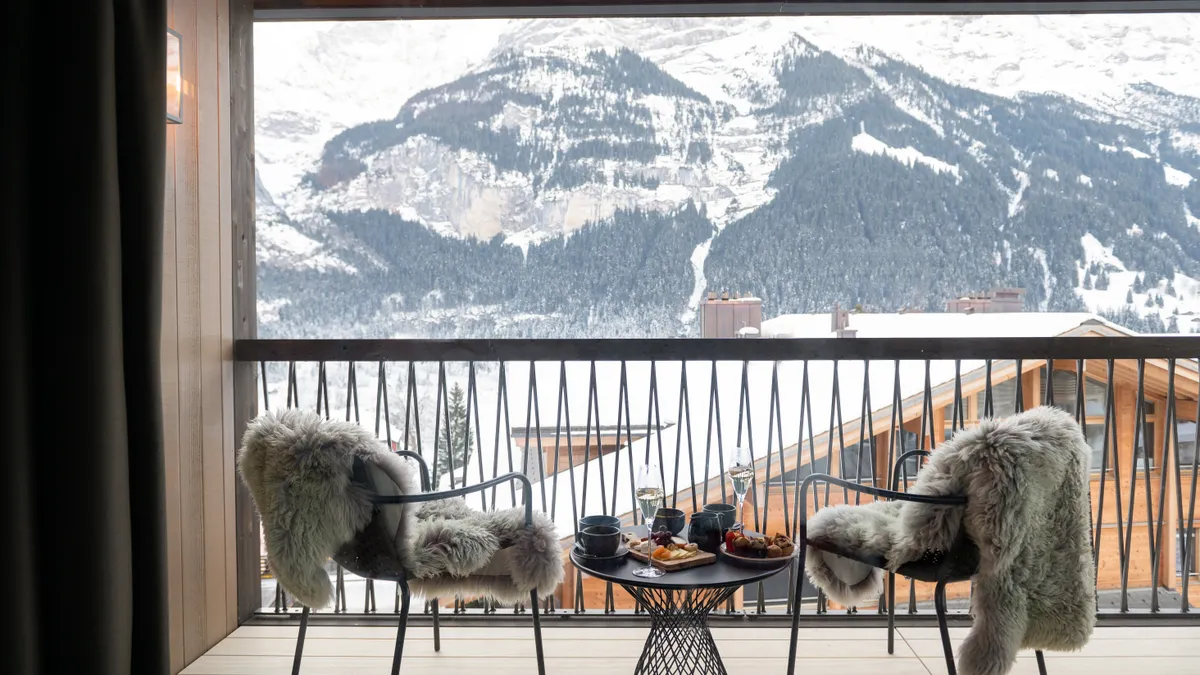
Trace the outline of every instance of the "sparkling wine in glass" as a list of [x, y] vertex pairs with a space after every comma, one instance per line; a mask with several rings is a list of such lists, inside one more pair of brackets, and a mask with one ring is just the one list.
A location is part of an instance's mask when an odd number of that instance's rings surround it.
[[749, 448], [745, 446], [738, 446], [734, 452], [733, 463], [727, 472], [737, 499], [739, 516], [744, 527], [745, 520], [744, 513], [744, 503], [746, 495], [754, 480], [754, 472], [752, 456]]
[[[664, 504], [665, 496], [660, 474], [658, 469], [652, 462], [642, 466], [638, 472], [635, 495], [644, 519], [647, 531], [647, 542], [645, 551], [648, 557], [653, 552], [654, 548], [650, 539], [653, 520], [659, 508]], [[633, 575], [645, 578], [654, 578], [662, 576], [666, 573], [654, 566], [648, 558], [646, 567], [635, 569]]]

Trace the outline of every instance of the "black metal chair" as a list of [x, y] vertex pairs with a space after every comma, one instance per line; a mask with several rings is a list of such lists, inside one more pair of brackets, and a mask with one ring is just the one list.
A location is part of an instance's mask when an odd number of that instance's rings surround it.
[[[801, 590], [803, 583], [807, 546], [884, 570], [890, 569], [886, 557], [855, 550], [846, 550], [820, 542], [809, 541], [807, 537], [807, 499], [810, 485], [821, 482], [884, 499], [947, 506], [966, 506], [967, 496], [951, 496], [941, 497], [898, 492], [900, 475], [906, 461], [912, 458], [929, 456], [930, 451], [914, 450], [902, 454], [893, 468], [890, 491], [856, 483], [824, 474], [811, 474], [802, 481], [797, 497], [800, 501], [797, 544], [799, 551], [797, 582], [791, 632], [788, 675], [794, 675], [795, 671]], [[887, 578], [888, 654], [894, 654], [895, 616], [895, 577], [899, 575], [918, 581], [935, 584], [934, 602], [948, 675], [958, 675], [948, 628], [945, 588], [947, 584], [968, 581], [978, 572], [980, 557], [979, 549], [963, 530], [949, 551], [927, 551], [920, 559], [901, 564], [894, 573], [888, 571]], [[1040, 675], [1047, 675], [1043, 652], [1039, 649], [1035, 652]]]
[[[354, 463], [352, 482], [367, 492], [376, 509], [368, 525], [334, 555], [333, 559], [349, 572], [366, 579], [397, 582], [401, 603], [400, 616], [391, 673], [398, 675], [402, 660], [411, 596], [403, 565], [393, 545], [393, 536], [401, 522], [398, 509], [383, 508], [390, 505], [415, 504], [459, 497], [515, 481], [521, 482], [524, 488], [522, 502], [525, 513], [525, 527], [533, 527], [532, 485], [525, 475], [514, 472], [478, 484], [451, 490], [430, 492], [429, 470], [424, 458], [415, 452], [401, 451], [396, 454], [416, 460], [420, 466], [422, 494], [402, 496], [398, 485], [383, 471], [357, 458]], [[541, 636], [537, 589], [530, 592], [530, 607], [533, 623], [538, 675], [545, 675], [544, 655]], [[302, 612], [292, 671], [293, 675], [299, 674], [310, 609], [306, 605]], [[440, 652], [440, 629], [438, 605], [435, 597], [432, 602], [434, 649]]]

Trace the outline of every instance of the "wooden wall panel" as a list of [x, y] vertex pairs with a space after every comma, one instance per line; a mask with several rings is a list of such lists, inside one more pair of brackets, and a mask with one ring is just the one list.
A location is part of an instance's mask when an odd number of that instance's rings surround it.
[[172, 674], [180, 671], [237, 627], [234, 519], [235, 474], [232, 408], [231, 279], [232, 230], [230, 225], [229, 114], [228, 70], [229, 62], [228, 0], [170, 0], [169, 25], [182, 35], [183, 89], [183, 124], [168, 125], [167, 168], [165, 179], [162, 362], [168, 540], [168, 572]]
[[173, 673], [183, 668], [183, 606], [182, 585], [178, 582], [182, 577], [182, 546], [179, 525], [181, 517], [179, 495], [179, 405], [177, 312], [175, 299], [176, 278], [174, 265], [175, 237], [175, 173], [174, 166], [176, 125], [169, 125], [167, 129], [164, 216], [163, 302], [160, 363], [162, 373], [163, 433], [167, 535], [168, 593], [170, 652], [170, 666]]
[[[218, 89], [222, 103], [217, 107], [218, 121], [217, 141], [219, 150], [219, 218], [221, 235], [219, 239], [220, 269], [220, 359], [222, 395], [222, 432], [226, 445], [223, 453], [224, 517], [224, 531], [227, 537], [236, 530], [236, 450], [239, 444], [234, 435], [233, 357], [232, 254], [233, 246], [232, 219], [231, 134], [230, 69], [229, 28], [230, 12], [227, 2], [215, 2], [218, 72]], [[233, 540], [226, 539], [225, 561], [226, 594], [225, 601], [225, 625], [231, 630], [238, 625], [236, 535]]]
[[185, 122], [176, 130], [176, 237], [175, 258], [179, 377], [180, 489], [183, 568], [184, 639], [185, 659], [190, 660], [202, 652], [206, 643], [203, 509], [203, 465], [200, 406], [201, 383], [200, 379], [199, 202], [198, 123], [196, 92], [196, 8], [194, 2], [180, 0], [174, 7], [174, 27], [182, 36], [183, 92], [182, 116]]

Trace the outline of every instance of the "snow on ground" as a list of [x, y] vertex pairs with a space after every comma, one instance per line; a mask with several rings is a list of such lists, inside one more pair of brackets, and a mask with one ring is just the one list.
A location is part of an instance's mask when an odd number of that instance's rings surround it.
[[1047, 169], [1042, 173], [1046, 178], [1057, 182], [1059, 179], [1058, 173], [1053, 169]]
[[[1084, 268], [1094, 262], [1107, 269], [1109, 284], [1107, 289], [1091, 289], [1077, 288], [1076, 293], [1091, 311], [1118, 310], [1127, 305], [1142, 317], [1157, 312], [1166, 324], [1176, 311], [1181, 315], [1177, 322], [1183, 332], [1189, 330], [1190, 320], [1184, 319], [1200, 311], [1200, 281], [1176, 271], [1170, 283], [1175, 295], [1167, 294], [1168, 280], [1143, 279], [1147, 288], [1141, 293], [1132, 293], [1135, 280], [1142, 272], [1129, 270], [1121, 260], [1113, 255], [1112, 247], [1104, 245], [1089, 233], [1080, 238], [1085, 252]], [[1145, 306], [1148, 298], [1153, 299], [1161, 298], [1164, 305]], [[1125, 302], [1132, 294], [1132, 303]]]
[[1008, 209], [1008, 216], [1012, 219], [1020, 210], [1024, 192], [1030, 185], [1029, 174], [1013, 168], [1013, 175], [1017, 178], [1019, 187], [1016, 192], [1011, 193]]
[[1169, 165], [1164, 165], [1164, 177], [1168, 184], [1182, 188], [1187, 188], [1193, 180], [1192, 175], [1174, 168]]
[[1049, 302], [1052, 291], [1054, 279], [1050, 272], [1046, 257], [1045, 251], [1040, 248], [1033, 248], [1032, 252], [1035, 258], [1039, 263], [1043, 272], [1043, 284], [1044, 296], [1039, 308], [1038, 312], [1046, 312], [1048, 309]]
[[320, 243], [303, 234], [290, 225], [271, 221], [259, 221], [256, 230], [256, 240], [257, 256], [260, 263], [267, 261], [279, 267], [290, 267], [314, 269], [320, 271], [338, 270], [355, 273], [356, 269], [336, 256], [324, 251]]
[[894, 148], [865, 132], [865, 123], [860, 123], [860, 133], [853, 137], [850, 147], [855, 151], [870, 155], [881, 155], [889, 157], [911, 168], [918, 164], [922, 165], [939, 174], [948, 173], [954, 176], [957, 180], [961, 181], [959, 167], [927, 155], [910, 146], [900, 149]]
[[1186, 220], [1189, 226], [1194, 226], [1200, 229], [1200, 218], [1198, 218], [1191, 212], [1190, 208], [1185, 201], [1184, 207]]
[[1128, 147], [1123, 147], [1123, 151], [1138, 159], [1149, 159], [1150, 155], [1138, 149], [1126, 146]]
[[1077, 180], [1079, 184], [1084, 185], [1090, 187], [1093, 185], [1092, 180], [1089, 176], [1082, 174], [1078, 176]]
[[712, 243], [716, 236], [716, 231], [710, 238], [698, 245], [690, 257], [690, 261], [695, 279], [693, 290], [689, 298], [688, 306], [681, 316], [681, 321], [685, 326], [690, 325], [695, 318], [699, 305], [708, 287], [707, 279], [704, 270], [704, 265]]

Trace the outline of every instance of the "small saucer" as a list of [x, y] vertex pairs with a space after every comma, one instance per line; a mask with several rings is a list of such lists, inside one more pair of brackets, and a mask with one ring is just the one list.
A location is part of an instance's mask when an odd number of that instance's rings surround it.
[[574, 554], [584, 560], [598, 562], [615, 561], [623, 558], [628, 554], [629, 550], [624, 544], [619, 545], [616, 553], [610, 556], [598, 556], [586, 552], [581, 545], [577, 544], [574, 547]]

